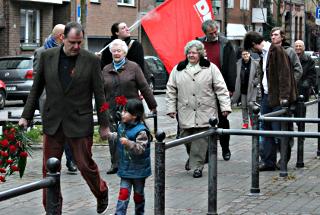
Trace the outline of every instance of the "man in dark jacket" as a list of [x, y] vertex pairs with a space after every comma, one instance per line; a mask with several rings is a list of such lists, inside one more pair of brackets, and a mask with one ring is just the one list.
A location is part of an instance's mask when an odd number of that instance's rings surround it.
[[296, 82], [297, 83], [298, 83], [302, 75], [303, 71], [299, 58], [295, 52], [295, 50], [291, 47], [289, 43], [286, 42], [286, 38], [284, 30], [280, 27], [273, 27], [270, 33], [272, 44], [280, 46], [282, 46], [286, 52], [288, 56], [290, 61], [291, 69], [293, 71]]
[[[202, 30], [205, 35], [206, 36], [196, 39], [200, 40], [204, 44], [208, 60], [213, 63], [218, 67], [221, 72], [228, 89], [230, 97], [235, 90], [236, 72], [236, 55], [233, 47], [230, 41], [229, 41], [224, 37], [218, 34], [218, 28], [217, 23], [212, 20], [206, 20], [202, 25]], [[230, 135], [221, 135], [220, 138], [220, 144], [222, 148], [222, 153], [224, 160], [228, 161], [231, 157], [231, 153], [229, 147]], [[221, 110], [218, 108], [218, 115], [219, 121], [218, 128], [230, 129], [230, 125], [229, 121], [226, 117], [221, 114]], [[219, 105], [216, 106], [220, 107]]]
[[[150, 79], [149, 74], [148, 75], [146, 70], [145, 72], [144, 63], [144, 53], [142, 45], [136, 40], [132, 40], [130, 37], [130, 31], [126, 24], [127, 23], [122, 22], [118, 23], [119, 22], [112, 24], [111, 31], [112, 35], [110, 39], [108, 40], [104, 46], [104, 47], [109, 45], [114, 39], [120, 39], [126, 42], [127, 45], [129, 49], [127, 55], [127, 59], [137, 63], [141, 68], [148, 83], [149, 83]], [[101, 59], [101, 65], [102, 69], [107, 65], [111, 63], [112, 63], [112, 55], [108, 47], [102, 52]]]
[[315, 63], [311, 56], [307, 55], [304, 53], [305, 49], [304, 42], [301, 40], [297, 40], [295, 43], [295, 51], [297, 55], [298, 55], [303, 69], [303, 73], [301, 78], [299, 82], [298, 83], [298, 89], [299, 95], [303, 95], [305, 100], [306, 101], [310, 100], [309, 99], [311, 89], [315, 84], [316, 76]]
[[[261, 114], [265, 114], [271, 112], [281, 109], [281, 105], [286, 99], [290, 104], [296, 100], [297, 91], [293, 72], [291, 71], [290, 60], [283, 47], [272, 44], [267, 41], [264, 41], [263, 36], [256, 32], [252, 31], [247, 33], [244, 39], [244, 48], [248, 50], [252, 49], [254, 51], [262, 54], [261, 64], [263, 73], [261, 78], [262, 94]], [[278, 139], [271, 137], [264, 137], [261, 143], [260, 153], [261, 161], [259, 168], [260, 171], [268, 171], [276, 169], [276, 162], [277, 150], [276, 143]], [[280, 130], [280, 124], [275, 122], [270, 123], [264, 122], [262, 126], [262, 130]]]
[[[61, 24], [58, 24], [54, 26], [54, 27], [51, 34], [49, 36], [45, 41], [42, 47], [41, 47], [37, 49], [36, 50], [34, 54], [33, 64], [34, 72], [35, 72], [40, 68], [38, 68], [40, 60], [40, 55], [45, 51], [48, 49], [59, 46], [63, 43], [64, 34], [65, 25]], [[68, 144], [66, 142], [64, 146], [65, 151], [66, 161], [66, 165], [70, 174], [76, 174], [77, 170], [77, 168], [75, 164], [74, 163], [72, 153], [70, 148]], [[43, 109], [46, 97], [45, 89], [39, 99], [39, 110], [41, 114], [43, 113]]]
[[[81, 43], [83, 42], [84, 32], [82, 27], [79, 23], [71, 22], [66, 25], [64, 33], [63, 46], [51, 48], [42, 53], [40, 59], [34, 82], [19, 122], [20, 126], [27, 127], [28, 121], [32, 120], [38, 99], [45, 88], [47, 97], [44, 106], [42, 122], [43, 122], [43, 176], [45, 177], [47, 173], [46, 164], [48, 158], [55, 157], [61, 160], [63, 152], [63, 145], [67, 141], [71, 149], [76, 163], [81, 173], [97, 200], [97, 214], [105, 213], [108, 206], [108, 188], [106, 183], [100, 176], [98, 166], [92, 158], [92, 150], [94, 127], [92, 99], [93, 94], [98, 107], [103, 107], [106, 103], [103, 87], [103, 80], [99, 60], [96, 56], [85, 50], [81, 49]], [[99, 128], [101, 139], [107, 139], [109, 132], [109, 127], [108, 117], [105, 112], [97, 112]], [[60, 190], [59, 193], [59, 204], [55, 205], [53, 214], [61, 215], [62, 211], [62, 198]], [[46, 205], [46, 189], [44, 189], [43, 198], [43, 204]]]

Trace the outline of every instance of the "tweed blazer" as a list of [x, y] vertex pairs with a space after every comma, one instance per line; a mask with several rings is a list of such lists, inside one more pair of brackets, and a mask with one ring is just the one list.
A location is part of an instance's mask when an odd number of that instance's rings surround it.
[[[32, 119], [39, 97], [45, 87], [47, 95], [42, 115], [43, 131], [46, 134], [51, 135], [55, 134], [60, 125], [62, 126], [64, 133], [67, 137], [73, 138], [86, 137], [92, 135], [94, 126], [93, 115], [92, 94], [94, 96], [97, 107], [101, 107], [105, 100], [103, 82], [99, 59], [96, 56], [85, 50], [81, 50], [77, 58], [72, 80], [66, 89], [63, 89], [58, 72], [60, 51], [62, 47], [56, 47], [47, 50], [41, 54], [40, 60], [38, 65], [34, 82], [22, 114], [22, 117], [28, 120]], [[98, 112], [98, 123], [102, 126], [108, 126], [108, 118], [106, 114]]]

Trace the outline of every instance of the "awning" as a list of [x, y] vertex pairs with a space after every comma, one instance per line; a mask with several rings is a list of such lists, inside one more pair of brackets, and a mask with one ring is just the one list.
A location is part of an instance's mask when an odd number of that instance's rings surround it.
[[247, 32], [246, 29], [245, 29], [243, 24], [236, 24], [228, 23], [227, 26], [227, 38], [230, 40], [243, 40], [244, 37]]

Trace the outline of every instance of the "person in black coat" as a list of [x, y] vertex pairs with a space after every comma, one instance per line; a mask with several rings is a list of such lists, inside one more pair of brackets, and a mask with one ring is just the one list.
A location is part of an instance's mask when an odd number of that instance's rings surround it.
[[[111, 43], [113, 40], [118, 39], [125, 41], [129, 49], [126, 58], [138, 64], [141, 68], [148, 83], [150, 83], [150, 79], [149, 74], [145, 71], [144, 64], [144, 52], [141, 43], [136, 40], [131, 39], [130, 37], [130, 33], [129, 29], [126, 24], [126, 23], [122, 22], [118, 23], [119, 22], [112, 24], [111, 31], [112, 35], [110, 39], [108, 40], [104, 46], [104, 47]], [[112, 63], [112, 55], [109, 49], [107, 48], [102, 52], [101, 59], [101, 65], [102, 69], [107, 65], [111, 63]]]
[[305, 49], [304, 42], [298, 39], [295, 43], [295, 51], [299, 57], [301, 65], [302, 65], [303, 71], [302, 77], [298, 83], [298, 89], [299, 95], [303, 95], [306, 102], [307, 100], [308, 102], [310, 95], [311, 89], [315, 84], [316, 76], [315, 63], [311, 56], [307, 55], [304, 53]]

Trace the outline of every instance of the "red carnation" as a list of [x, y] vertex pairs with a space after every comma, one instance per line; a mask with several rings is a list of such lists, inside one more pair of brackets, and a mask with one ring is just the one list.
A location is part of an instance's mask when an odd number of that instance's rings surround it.
[[8, 164], [12, 164], [13, 162], [13, 160], [9, 159], [5, 162]]
[[0, 160], [0, 165], [2, 165], [2, 160]]
[[23, 151], [21, 152], [20, 153], [20, 157], [27, 157], [28, 155], [28, 153], [24, 151]]
[[0, 180], [1, 182], [5, 182], [5, 177], [4, 176], [0, 176]]
[[0, 173], [6, 173], [6, 169], [4, 168], [0, 168]]
[[8, 153], [4, 151], [1, 151], [0, 153], [2, 157], [8, 157]]
[[18, 171], [19, 171], [19, 168], [15, 165], [13, 165], [10, 167], [13, 172]]
[[15, 128], [11, 128], [10, 131], [10, 132], [15, 133], [16, 131], [16, 129]]
[[6, 136], [8, 140], [13, 141], [15, 138], [15, 133], [8, 133], [10, 134], [6, 134], [8, 135]]
[[127, 98], [126, 97], [122, 95], [123, 96], [117, 96], [115, 99], [117, 105], [124, 106], [127, 104]]
[[100, 114], [101, 113], [109, 109], [109, 103], [106, 102], [102, 104], [99, 110]]
[[1, 144], [3, 148], [4, 148], [8, 147], [9, 143], [7, 139], [5, 139], [1, 141]]
[[10, 153], [14, 153], [16, 150], [16, 146], [14, 145], [10, 145], [9, 149]]

